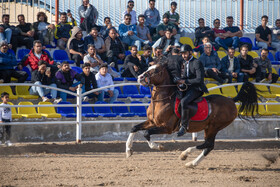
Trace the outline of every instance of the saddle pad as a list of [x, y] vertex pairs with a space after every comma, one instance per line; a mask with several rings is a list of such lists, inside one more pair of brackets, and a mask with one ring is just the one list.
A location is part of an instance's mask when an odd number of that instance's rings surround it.
[[[196, 114], [190, 119], [193, 121], [202, 121], [207, 119], [209, 113], [209, 109], [208, 104], [205, 98], [203, 98], [202, 101], [201, 101], [197, 103], [198, 107]], [[178, 108], [180, 104], [180, 99], [176, 98], [175, 107], [175, 112], [177, 116], [177, 117], [181, 118], [181, 115], [179, 111], [178, 112]]]

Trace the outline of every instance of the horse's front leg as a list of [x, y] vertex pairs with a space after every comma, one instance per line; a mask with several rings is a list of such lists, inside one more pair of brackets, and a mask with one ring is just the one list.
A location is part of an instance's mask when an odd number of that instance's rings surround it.
[[150, 129], [146, 130], [145, 134], [144, 135], [144, 136], [147, 140], [148, 144], [151, 149], [162, 150], [164, 149], [164, 146], [162, 144], [158, 144], [152, 141], [151, 140], [150, 136], [154, 134], [169, 134], [170, 132], [168, 128], [165, 127], [167, 126], [163, 126], [159, 127], [154, 127]]

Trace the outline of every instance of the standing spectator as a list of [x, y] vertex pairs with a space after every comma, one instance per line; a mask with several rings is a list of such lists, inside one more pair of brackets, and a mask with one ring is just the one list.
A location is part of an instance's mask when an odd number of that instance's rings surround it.
[[163, 49], [163, 54], [166, 56], [171, 52], [172, 48], [180, 46], [179, 42], [178, 41], [172, 34], [172, 30], [168, 29], [165, 31], [165, 35], [156, 41], [154, 45], [152, 46], [153, 48], [153, 52], [155, 55], [155, 48], [158, 47], [162, 49]]
[[155, 7], [155, 0], [149, 0], [149, 8], [146, 9], [144, 13], [144, 14], [146, 21], [146, 25], [149, 29], [150, 31], [150, 35], [153, 36], [156, 32], [156, 27], [159, 25], [160, 21], [160, 16], [159, 12]]
[[74, 60], [77, 67], [80, 67], [80, 64], [84, 57], [84, 56], [86, 53], [84, 45], [84, 41], [82, 39], [83, 36], [82, 31], [78, 26], [74, 26], [74, 27], [72, 30], [72, 34], [69, 40], [68, 39], [67, 48], [68, 49], [72, 60]]
[[[97, 86], [97, 82], [94, 74], [90, 71], [91, 66], [92, 65], [88, 63], [84, 63], [82, 67], [83, 71], [81, 74], [81, 80], [83, 80], [83, 82], [80, 82], [83, 84], [82, 89], [82, 93], [98, 88]], [[99, 93], [100, 92], [94, 92], [90, 94], [89, 95], [84, 97], [83, 100], [84, 101], [88, 101], [89, 99], [89, 97], [98, 97]]]
[[11, 81], [11, 77], [13, 77], [17, 78], [19, 83], [22, 83], [27, 79], [28, 75], [26, 72], [22, 71], [16, 71], [13, 67], [17, 65], [17, 62], [14, 54], [8, 52], [9, 46], [8, 48], [8, 43], [4, 41], [4, 42], [1, 43], [0, 48], [0, 79], [4, 79], [4, 83], [10, 83]]
[[152, 47], [148, 45], [146, 45], [143, 47], [143, 51], [144, 51], [142, 55], [141, 56], [140, 63], [144, 68], [145, 66], [145, 68], [144, 72], [147, 68], [147, 67], [151, 65], [152, 63], [153, 65], [153, 61], [154, 61], [152, 57], [151, 58], [152, 51]]
[[107, 60], [107, 61], [110, 65], [113, 61], [115, 65], [114, 67], [118, 72], [118, 68], [117, 61], [120, 60], [124, 60], [125, 56], [125, 50], [123, 46], [123, 44], [119, 38], [117, 37], [117, 33], [115, 29], [111, 28], [109, 32], [109, 36], [107, 37], [105, 41], [105, 45], [107, 53], [106, 55], [108, 59]]
[[261, 19], [261, 25], [256, 28], [255, 32], [256, 36], [257, 46], [262, 48], [263, 49], [268, 49], [268, 47], [271, 47], [276, 48], [277, 51], [280, 51], [280, 43], [278, 42], [272, 42], [272, 38], [271, 35], [272, 33], [269, 27], [267, 27], [268, 20], [268, 16], [264, 15]]
[[[107, 86], [112, 85], [114, 84], [111, 76], [108, 72], [108, 65], [105, 63], [104, 63], [100, 65], [100, 69], [98, 73], [95, 76], [97, 82], [98, 88], [104, 87]], [[108, 88], [101, 90], [98, 96], [98, 101], [103, 101], [104, 99], [104, 95], [108, 95], [110, 97], [110, 101], [108, 102], [112, 103], [117, 100], [118, 94], [119, 96], [119, 91], [113, 87], [109, 88]]]
[[138, 50], [141, 50], [141, 42], [144, 42], [144, 40], [140, 39], [137, 35], [136, 25], [132, 25], [131, 22], [131, 16], [130, 14], [126, 14], [125, 17], [125, 22], [119, 25], [119, 32], [122, 42], [128, 45], [128, 46], [135, 45], [137, 46]]
[[98, 12], [96, 8], [93, 5], [89, 4], [89, 0], [83, 0], [83, 4], [78, 8], [78, 11], [80, 19], [80, 26], [83, 31], [86, 31], [86, 33], [89, 33], [93, 27], [97, 27], [96, 22], [97, 24], [98, 16]]
[[36, 40], [40, 40], [43, 45], [49, 45], [55, 46], [54, 39], [54, 35], [55, 27], [54, 25], [47, 22], [48, 19], [46, 14], [43, 12], [38, 12], [37, 15], [37, 22], [33, 23], [33, 27], [35, 32], [35, 38]]
[[98, 30], [95, 26], [93, 29], [92, 27], [90, 34], [84, 38], [84, 46], [86, 51], [87, 49], [88, 44], [93, 44], [95, 47], [97, 54], [100, 56], [102, 60], [106, 60], [106, 50], [104, 40], [100, 37], [98, 35]]
[[240, 64], [238, 58], [234, 56], [235, 50], [234, 48], [230, 47], [228, 49], [228, 55], [223, 58], [222, 57], [221, 64], [221, 71], [222, 73], [227, 75], [229, 79], [228, 83], [232, 83], [232, 78], [238, 79], [237, 80], [237, 82], [243, 82], [244, 77], [244, 73], [240, 72]]
[[[55, 83], [55, 77], [54, 73], [51, 73], [54, 71], [51, 71], [51, 67], [47, 67], [47, 62], [40, 60], [38, 63], [38, 69], [32, 72], [32, 75], [31, 80], [34, 85], [47, 85], [51, 87], [56, 88], [57, 87]], [[33, 95], [38, 95], [42, 98], [43, 102], [45, 102], [49, 101], [49, 98], [45, 96], [49, 93], [51, 93], [51, 97], [53, 102], [56, 103], [60, 102], [60, 99], [56, 100], [57, 94], [57, 90], [46, 88], [36, 86], [32, 86], [29, 91], [30, 94]]]
[[[55, 34], [54, 32], [55, 37], [57, 40], [57, 45], [61, 50], [65, 50], [65, 45], [66, 47], [67, 42], [71, 35], [71, 31], [74, 26], [77, 26], [77, 24], [75, 20], [70, 12], [67, 14], [66, 12], [62, 12], [60, 15], [60, 24], [59, 22], [57, 26], [56, 24]], [[71, 22], [67, 22], [67, 15], [71, 20]]]
[[[198, 45], [197, 47], [193, 49], [194, 53], [195, 56], [198, 57], [198, 53], [199, 51], [200, 55], [204, 53], [204, 46], [206, 43], [210, 43], [210, 39], [208, 37], [204, 37], [202, 40], [202, 44]], [[212, 46], [212, 50], [216, 55], [216, 50], [213, 44]]]
[[20, 65], [19, 63], [19, 68], [21, 71], [22, 67], [22, 66], [26, 66], [29, 65], [32, 71], [38, 69], [38, 63], [41, 59], [42, 60], [46, 62], [47, 62], [48, 66], [53, 65], [54, 65], [54, 63], [53, 59], [49, 56], [47, 52], [42, 49], [42, 44], [40, 40], [35, 40], [33, 43], [33, 48], [34, 49], [30, 50], [29, 54], [28, 54], [22, 58]]
[[[99, 33], [101, 37], [103, 37], [104, 40], [108, 37], [110, 29], [112, 28], [115, 29], [116, 33], [117, 32], [116, 28], [112, 26], [111, 20], [110, 17], [105, 17], [104, 20], [105, 26], [102, 26]], [[118, 32], [117, 35], [119, 38]]]
[[2, 41], [6, 41], [8, 44], [9, 48], [12, 48], [15, 53], [17, 48], [16, 43], [17, 43], [16, 38], [18, 37], [11, 37], [13, 36], [17, 36], [18, 34], [16, 29], [14, 29], [14, 27], [9, 24], [9, 18], [10, 18], [9, 14], [3, 14], [2, 17], [2, 23], [4, 23], [0, 25], [0, 42]]
[[280, 44], [280, 19], [277, 19], [275, 22], [276, 27], [272, 29], [272, 42], [274, 42]]
[[228, 16], [226, 19], [227, 24], [228, 26], [223, 29], [227, 32], [220, 37], [217, 37], [215, 40], [217, 44], [218, 44], [226, 50], [228, 50], [228, 47], [232, 46], [235, 49], [239, 47], [239, 37], [242, 37], [242, 31], [237, 26], [233, 26], [233, 18], [232, 16]]
[[[268, 58], [268, 53], [269, 53], [268, 49], [262, 49], [261, 52], [261, 56], [256, 58], [255, 61], [258, 66], [259, 68], [260, 66], [260, 72], [256, 78], [256, 82], [261, 81], [262, 83], [262, 79], [264, 81], [266, 77], [272, 83], [276, 83], [279, 77], [279, 75], [274, 73], [272, 73], [272, 68], [270, 60]], [[267, 72], [268, 70], [268, 74]]]
[[177, 31], [178, 34], [179, 32], [180, 17], [179, 14], [176, 12], [175, 12], [177, 8], [177, 4], [174, 0], [172, 3], [171, 1], [171, 8], [169, 12], [168, 10], [165, 14], [169, 15], [169, 23], [173, 24], [175, 27]]
[[165, 32], [167, 29], [172, 31], [172, 36], [175, 36], [177, 33], [177, 31], [175, 27], [172, 23], [169, 23], [169, 16], [168, 14], [164, 14], [163, 17], [163, 23], [159, 24], [156, 29], [157, 35], [155, 38], [156, 40], [165, 35]]
[[204, 69], [205, 73], [205, 77], [210, 78], [212, 78], [219, 82], [219, 84], [223, 84], [228, 82], [228, 79], [223, 79], [227, 77], [226, 76], [220, 72], [221, 66], [220, 60], [218, 56], [219, 55], [214, 54], [214, 53], [212, 50], [212, 44], [210, 43], [206, 43], [204, 46], [204, 53], [200, 56], [199, 60], [202, 62]]
[[17, 38], [17, 47], [24, 46], [28, 49], [31, 49], [33, 45], [34, 37], [34, 31], [33, 27], [31, 23], [27, 23], [25, 22], [25, 18], [23, 14], [19, 14], [21, 15], [18, 15], [18, 19], [19, 25], [17, 25], [17, 28], [20, 29], [20, 34]]
[[143, 40], [144, 40], [144, 44], [143, 42], [142, 45], [145, 44], [152, 44], [152, 38], [150, 34], [150, 32], [147, 26], [145, 26], [145, 16], [142, 14], [138, 16], [138, 21], [140, 23], [136, 26], [137, 32], [137, 36]]
[[0, 127], [0, 146], [4, 141], [6, 146], [12, 146], [12, 144], [10, 140], [11, 134], [11, 125], [7, 125], [10, 123], [8, 122], [12, 122], [12, 117], [11, 108], [10, 108], [8, 103], [9, 101], [9, 95], [7, 92], [3, 92], [2, 94], [1, 92], [1, 99], [3, 103], [0, 104], [0, 123], [4, 123], [7, 124]]
[[[74, 92], [76, 92], [77, 89], [79, 84], [82, 82], [80, 74], [71, 69], [70, 68], [69, 63], [66, 61], [64, 61], [61, 65], [61, 69], [57, 71], [56, 76], [55, 74], [57, 81], [57, 87], [63, 89]], [[67, 97], [67, 93], [63, 92], [60, 92], [60, 99], [61, 97], [62, 101], [66, 101]], [[77, 82], [73, 84], [74, 79], [78, 80], [77, 81]]]
[[201, 44], [202, 44], [202, 40], [204, 37], [208, 37], [212, 43], [213, 41], [214, 43], [214, 32], [210, 27], [206, 26], [205, 27], [205, 22], [203, 18], [199, 18], [198, 21], [199, 25], [200, 26], [195, 29], [195, 44], [193, 45], [197, 46]]
[[[242, 45], [240, 49], [240, 56], [239, 54], [238, 58], [240, 65], [241, 72], [245, 73], [244, 74], [244, 78], [243, 81], [245, 82], [249, 80], [249, 77], [254, 77], [252, 78], [259, 77], [260, 77], [260, 69], [256, 63], [254, 61], [253, 56], [252, 58], [249, 54], [248, 56], [248, 46], [246, 45]], [[259, 79], [258, 82], [260, 81]]]
[[140, 65], [139, 58], [137, 56], [137, 48], [136, 46], [132, 46], [131, 49], [131, 54], [127, 56], [126, 57], [124, 63], [124, 70], [122, 74], [122, 77], [133, 77], [138, 78], [138, 76], [144, 72], [145, 68], [146, 67], [141, 64]]
[[131, 24], [133, 25], [137, 25], [137, 22], [136, 11], [133, 10], [134, 5], [134, 1], [133, 0], [129, 0], [127, 6], [127, 10], [123, 12], [122, 16], [123, 20], [122, 22], [125, 22], [125, 16], [126, 14], [130, 14], [131, 16]]

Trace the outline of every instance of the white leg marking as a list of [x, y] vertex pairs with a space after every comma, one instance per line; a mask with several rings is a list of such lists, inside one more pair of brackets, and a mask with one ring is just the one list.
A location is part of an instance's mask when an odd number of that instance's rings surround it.
[[132, 149], [131, 149], [133, 145], [133, 139], [135, 135], [135, 133], [130, 133], [126, 143], [126, 156], [127, 158], [131, 156], [132, 154]]
[[158, 144], [152, 141], [147, 141], [150, 148], [153, 149], [159, 150], [163, 150], [164, 147], [160, 144]]
[[192, 147], [187, 148], [185, 151], [183, 151], [179, 157], [181, 160], [187, 160], [185, 159], [189, 156], [187, 155], [197, 150], [196, 146]]
[[186, 163], [186, 167], [194, 167], [198, 165], [204, 158], [205, 157], [204, 154], [206, 150], [205, 148], [200, 155], [194, 160], [190, 162]]

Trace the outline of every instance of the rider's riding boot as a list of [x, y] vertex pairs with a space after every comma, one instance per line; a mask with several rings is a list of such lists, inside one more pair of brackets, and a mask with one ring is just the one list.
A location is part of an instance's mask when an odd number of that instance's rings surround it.
[[189, 124], [189, 109], [185, 109], [184, 111], [183, 109], [181, 121], [181, 125], [179, 130], [177, 134], [178, 137], [183, 136], [187, 131], [189, 127], [188, 128]]

